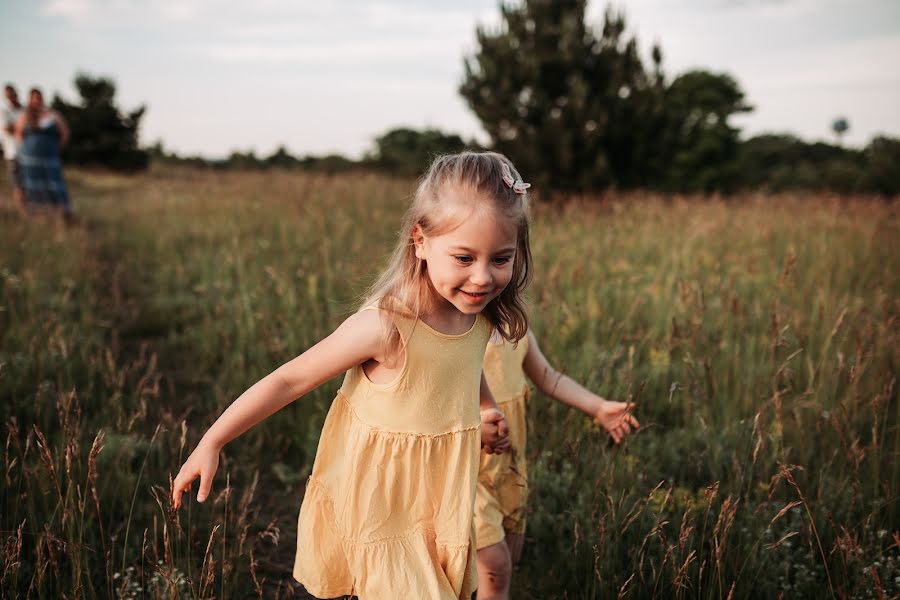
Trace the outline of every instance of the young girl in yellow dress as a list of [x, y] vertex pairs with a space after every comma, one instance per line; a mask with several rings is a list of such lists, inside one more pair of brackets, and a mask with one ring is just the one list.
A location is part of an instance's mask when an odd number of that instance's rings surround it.
[[521, 295], [529, 279], [531, 258], [528, 240], [527, 187], [508, 159], [496, 153], [464, 153], [437, 158], [421, 182], [405, 218], [393, 257], [360, 310], [341, 324], [331, 335], [250, 387], [211, 425], [172, 483], [174, 507], [199, 476], [198, 502], [208, 497], [222, 447], [255, 424], [342, 372], [347, 373], [324, 423], [316, 458], [300, 511], [294, 577], [314, 595], [327, 598], [354, 594], [363, 599], [469, 599], [477, 583], [473, 515], [481, 443], [491, 452], [507, 450], [506, 423], [488, 391], [482, 371], [485, 346], [493, 331], [512, 342], [523, 338], [528, 326]]
[[486, 454], [482, 456], [476, 498], [476, 528], [477, 564], [479, 575], [478, 600], [502, 600], [508, 598], [512, 565], [520, 558], [525, 528], [525, 509], [528, 487], [526, 457], [526, 404], [530, 394], [529, 379], [543, 393], [569, 406], [580, 410], [592, 418], [609, 432], [614, 442], [618, 443], [640, 424], [632, 415], [633, 404], [609, 401], [592, 393], [567, 376], [555, 371], [542, 353], [533, 334], [530, 330], [517, 344], [495, 335], [487, 347], [484, 360], [484, 374], [499, 408], [504, 412], [508, 423], [511, 452], [502, 455]]

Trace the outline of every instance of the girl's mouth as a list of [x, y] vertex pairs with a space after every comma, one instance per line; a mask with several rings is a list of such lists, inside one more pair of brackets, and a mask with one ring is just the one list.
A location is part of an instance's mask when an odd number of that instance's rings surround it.
[[459, 290], [463, 295], [470, 300], [475, 303], [479, 303], [489, 296], [489, 292], [480, 292], [474, 293], [463, 290]]

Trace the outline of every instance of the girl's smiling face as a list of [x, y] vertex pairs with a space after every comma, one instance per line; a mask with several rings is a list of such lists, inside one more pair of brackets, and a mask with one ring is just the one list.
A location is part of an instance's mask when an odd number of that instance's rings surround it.
[[517, 234], [515, 223], [492, 210], [475, 210], [456, 227], [439, 235], [425, 236], [418, 225], [413, 235], [416, 247], [416, 257], [425, 262], [428, 278], [433, 289], [445, 301], [444, 308], [454, 308], [462, 314], [474, 315], [482, 311], [490, 302], [498, 296], [511, 281], [516, 250]]

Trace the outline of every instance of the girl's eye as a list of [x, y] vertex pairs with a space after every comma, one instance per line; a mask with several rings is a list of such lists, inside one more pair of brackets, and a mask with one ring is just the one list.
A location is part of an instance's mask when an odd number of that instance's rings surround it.
[[493, 259], [495, 264], [500, 265], [504, 265], [510, 262], [510, 257], [498, 257], [494, 259]]
[[471, 256], [463, 255], [457, 255], [459, 256], [455, 256], [456, 260], [461, 263], [464, 264], [470, 264], [473, 260]]

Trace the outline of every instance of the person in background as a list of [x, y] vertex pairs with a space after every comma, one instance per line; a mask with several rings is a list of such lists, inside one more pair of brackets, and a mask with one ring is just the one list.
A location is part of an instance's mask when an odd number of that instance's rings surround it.
[[32, 88], [29, 93], [28, 105], [18, 119], [16, 126], [16, 135], [21, 143], [18, 154], [25, 200], [27, 208], [32, 210], [42, 207], [61, 212], [68, 221], [72, 216], [72, 208], [67, 187], [62, 170], [61, 150], [67, 143], [70, 136], [68, 125], [60, 114], [45, 105], [42, 93], [38, 88]]
[[17, 92], [13, 85], [7, 84], [5, 88], [5, 103], [2, 110], [2, 145], [3, 155], [6, 162], [8, 175], [12, 189], [14, 205], [20, 213], [24, 214], [25, 210], [21, 173], [18, 157], [19, 140], [15, 137], [15, 130], [16, 124], [24, 109], [19, 100]]

